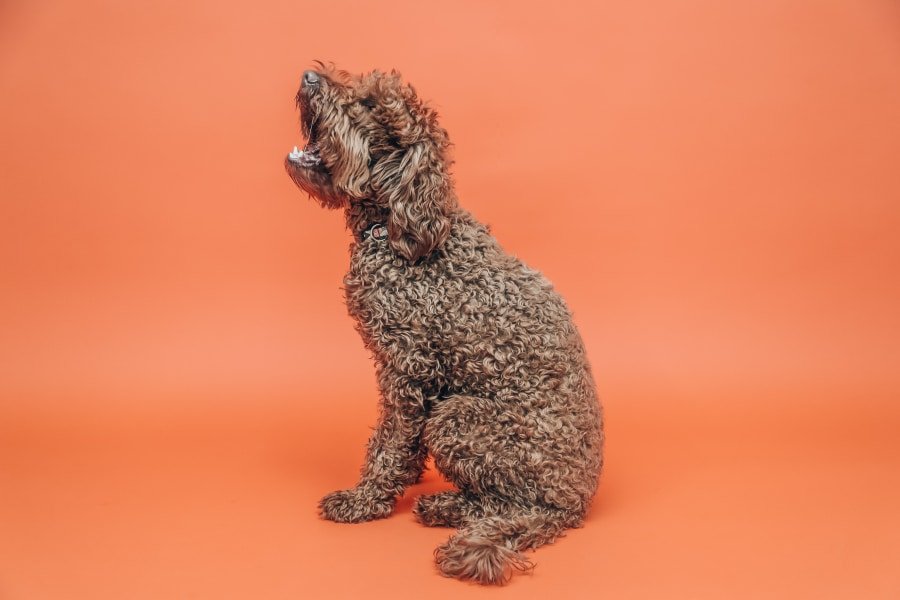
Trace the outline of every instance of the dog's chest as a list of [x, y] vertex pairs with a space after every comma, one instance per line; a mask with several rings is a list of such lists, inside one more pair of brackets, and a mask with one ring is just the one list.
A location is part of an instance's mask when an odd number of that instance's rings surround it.
[[394, 254], [386, 244], [373, 240], [356, 246], [352, 254], [350, 269], [344, 279], [345, 298], [349, 313], [355, 320], [364, 340], [371, 349], [381, 352], [394, 350], [407, 352], [416, 349], [434, 339], [432, 335], [451, 298], [442, 289], [440, 271], [433, 266], [411, 264]]

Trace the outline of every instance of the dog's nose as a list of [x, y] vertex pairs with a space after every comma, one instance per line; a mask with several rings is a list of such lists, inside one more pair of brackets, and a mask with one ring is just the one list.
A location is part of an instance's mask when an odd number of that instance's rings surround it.
[[318, 84], [319, 80], [319, 75], [315, 71], [311, 70], [306, 70], [303, 75], [303, 85], [314, 85]]

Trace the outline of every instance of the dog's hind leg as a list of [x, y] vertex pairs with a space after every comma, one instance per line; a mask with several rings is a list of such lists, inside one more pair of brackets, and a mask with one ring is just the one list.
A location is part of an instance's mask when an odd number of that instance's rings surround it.
[[455, 526], [461, 530], [435, 551], [437, 566], [444, 575], [489, 584], [505, 584], [514, 571], [531, 569], [531, 562], [520, 552], [553, 542], [567, 528], [580, 526], [587, 508], [588, 492], [592, 484], [590, 475], [572, 468], [572, 461], [578, 462], [580, 448], [575, 427], [570, 435], [560, 435], [548, 429], [542, 420], [549, 411], [534, 410], [528, 403], [459, 395], [446, 398], [434, 405], [425, 425], [423, 440], [434, 457], [437, 468], [462, 491], [422, 500], [416, 514], [423, 523]]

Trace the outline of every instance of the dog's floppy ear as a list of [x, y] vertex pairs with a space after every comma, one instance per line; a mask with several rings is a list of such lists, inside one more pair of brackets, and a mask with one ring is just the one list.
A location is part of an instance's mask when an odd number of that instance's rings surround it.
[[418, 142], [405, 149], [395, 151], [380, 161], [373, 169], [373, 187], [378, 195], [381, 204], [388, 206], [389, 214], [387, 226], [389, 243], [396, 252], [413, 262], [431, 253], [446, 240], [450, 230], [449, 212], [453, 201], [443, 158], [433, 144], [426, 142]]

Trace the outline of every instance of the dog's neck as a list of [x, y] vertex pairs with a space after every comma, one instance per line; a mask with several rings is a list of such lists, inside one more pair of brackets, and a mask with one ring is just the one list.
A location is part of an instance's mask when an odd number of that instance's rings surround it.
[[375, 204], [375, 202], [370, 200], [362, 200], [350, 203], [346, 210], [345, 214], [347, 227], [356, 240], [360, 239], [363, 233], [373, 225], [378, 224], [386, 224], [388, 216], [388, 210]]

